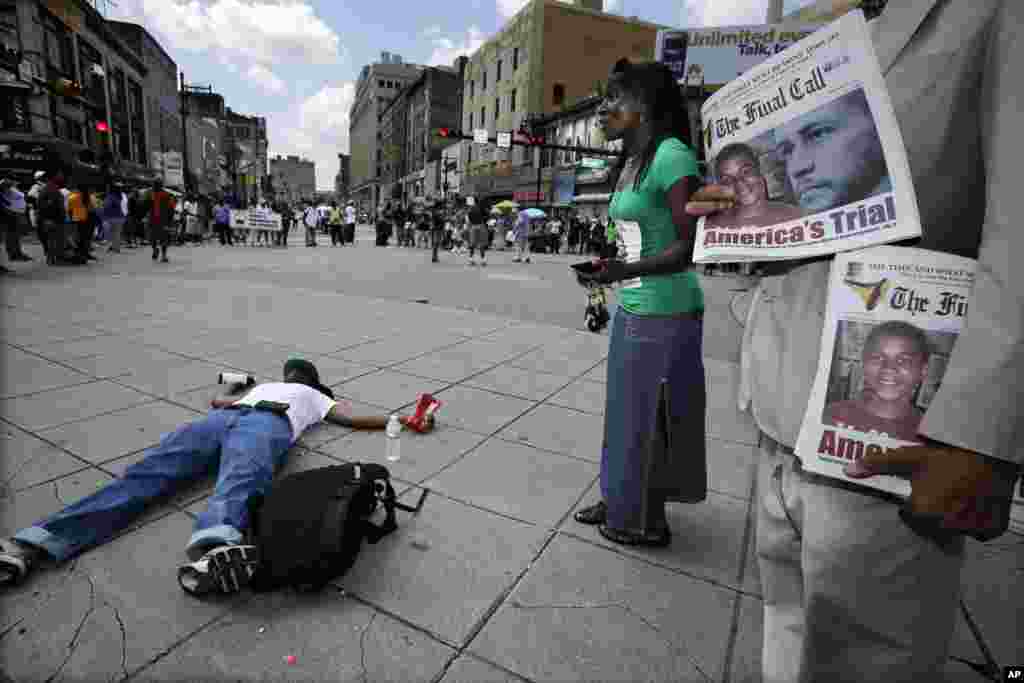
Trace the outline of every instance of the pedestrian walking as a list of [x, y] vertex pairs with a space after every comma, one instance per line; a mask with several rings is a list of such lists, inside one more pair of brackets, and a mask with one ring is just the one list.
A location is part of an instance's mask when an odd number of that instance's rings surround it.
[[489, 240], [489, 230], [485, 223], [486, 219], [484, 212], [478, 203], [468, 209], [467, 220], [469, 224], [469, 258], [468, 262], [470, 266], [476, 266], [475, 253], [479, 251], [480, 257], [480, 266], [486, 266], [486, 253]]
[[76, 256], [78, 260], [84, 263], [90, 260], [97, 260], [92, 253], [92, 244], [94, 233], [94, 227], [91, 214], [91, 196], [85, 187], [80, 186], [70, 190], [67, 198], [68, 216], [72, 226], [72, 233], [76, 241]]
[[21, 248], [21, 236], [28, 222], [28, 206], [26, 196], [17, 187], [11, 178], [0, 179], [0, 222], [2, 222], [5, 235], [5, 247], [8, 259], [13, 262], [33, 260]]
[[354, 244], [355, 238], [355, 232], [357, 220], [357, 212], [354, 206], [350, 202], [345, 208], [344, 213], [345, 223], [344, 230], [344, 239], [349, 244]]
[[115, 184], [105, 197], [102, 212], [102, 219], [104, 223], [104, 229], [110, 238], [110, 245], [108, 251], [120, 254], [122, 235], [127, 213], [127, 201], [120, 184]]
[[320, 215], [316, 207], [309, 203], [304, 211], [303, 218], [304, 224], [306, 228], [306, 247], [317, 247], [317, 231], [320, 225]]
[[173, 223], [175, 216], [176, 201], [172, 195], [164, 189], [162, 180], [155, 180], [146, 202], [146, 212], [149, 222], [149, 240], [152, 246], [152, 260], [156, 261], [159, 257], [162, 263], [168, 263], [168, 249], [172, 236]]
[[686, 214], [685, 206], [700, 177], [695, 152], [690, 148], [686, 101], [670, 69], [661, 63], [634, 64], [623, 58], [612, 68], [606, 96], [597, 109], [607, 140], [623, 140], [624, 153], [615, 169], [615, 189], [609, 214], [629, 230], [625, 244], [633, 245], [623, 261], [607, 260], [600, 271], [580, 277], [602, 285], [624, 281], [610, 331], [606, 401], [600, 476], [602, 501], [574, 513], [579, 523], [598, 525], [600, 535], [620, 545], [664, 547], [672, 540], [665, 509], [666, 502], [696, 503], [707, 496], [705, 433], [706, 390], [702, 353], [703, 294], [691, 262], [696, 230], [695, 220]]
[[69, 225], [67, 214], [67, 205], [62, 191], [64, 184], [64, 176], [58, 172], [48, 178], [45, 187], [38, 193], [37, 206], [37, 219], [40, 223], [47, 245], [47, 264], [52, 265], [61, 265], [73, 263], [85, 263], [75, 256], [69, 257], [67, 250], [67, 232]]
[[343, 216], [342, 211], [335, 202], [332, 202], [328, 217], [328, 226], [331, 242], [331, 246], [345, 246], [345, 237], [343, 233]]
[[227, 203], [223, 201], [218, 201], [215, 207], [214, 212], [215, 231], [222, 246], [234, 246], [232, 231], [230, 227], [231, 213]]
[[513, 262], [519, 262], [530, 263], [529, 248], [530, 225], [531, 221], [524, 211], [519, 214], [519, 215], [513, 228], [515, 241], [515, 245], [518, 251], [517, 255], [513, 258]]
[[439, 202], [435, 202], [432, 209], [427, 212], [427, 217], [430, 227], [430, 231], [432, 254], [432, 263], [439, 263], [439, 253], [444, 237], [444, 232], [445, 218], [443, 209], [443, 205]]

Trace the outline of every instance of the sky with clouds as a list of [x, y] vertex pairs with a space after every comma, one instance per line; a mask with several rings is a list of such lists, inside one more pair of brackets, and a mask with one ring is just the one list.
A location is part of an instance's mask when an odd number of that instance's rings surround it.
[[[452, 3], [430, 3], [411, 0], [130, 0], [117, 0], [106, 12], [109, 18], [141, 23], [156, 37], [185, 73], [187, 83], [212, 85], [236, 112], [267, 117], [270, 154], [297, 154], [316, 161], [318, 188], [331, 190], [338, 165], [336, 154], [349, 152], [348, 113], [354, 94], [354, 84], [363, 65], [379, 60], [382, 50], [399, 54], [408, 62], [449, 66], [458, 55], [470, 55], [524, 5], [527, 0], [458, 0]], [[768, 0], [605, 0], [605, 10], [675, 27], [763, 23]], [[806, 5], [811, 0], [785, 0], [787, 11]]]

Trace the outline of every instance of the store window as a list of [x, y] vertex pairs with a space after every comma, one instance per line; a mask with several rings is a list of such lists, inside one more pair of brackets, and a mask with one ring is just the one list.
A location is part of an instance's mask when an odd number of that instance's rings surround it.
[[482, 74], [482, 92], [486, 92], [488, 86], [487, 85], [487, 72], [486, 67], [485, 67]]
[[70, 33], [62, 23], [54, 17], [44, 12], [43, 21], [46, 36], [45, 43], [46, 56], [49, 67], [61, 74], [74, 80], [78, 78], [75, 68], [72, 39]]
[[515, 47], [513, 50], [512, 63], [512, 68], [514, 72], [518, 69], [519, 61], [519, 47]]
[[497, 62], [496, 70], [496, 74], [495, 83], [500, 82], [502, 78], [502, 64], [503, 60], [499, 59]]
[[27, 97], [23, 95], [6, 96], [8, 104], [0, 108], [0, 130], [7, 131], [30, 132], [31, 128]]
[[563, 106], [565, 98], [565, 85], [558, 83], [553, 86], [552, 97], [553, 106], [558, 107]]

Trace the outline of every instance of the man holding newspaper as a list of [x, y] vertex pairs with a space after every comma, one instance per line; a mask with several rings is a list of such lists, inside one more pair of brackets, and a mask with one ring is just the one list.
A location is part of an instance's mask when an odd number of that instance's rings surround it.
[[[1024, 44], [1016, 34], [1024, 24], [1024, 3], [1013, 0], [900, 0], [869, 25], [872, 69], [885, 80], [881, 95], [865, 65], [818, 59], [828, 51], [826, 28], [810, 37], [813, 59], [784, 62], [780, 56], [750, 70], [709, 100], [711, 128], [705, 136], [716, 137], [751, 119], [774, 120], [773, 130], [734, 142], [770, 143], [786, 167], [788, 200], [796, 199], [806, 215], [777, 229], [734, 226], [698, 237], [695, 261], [778, 260], [754, 293], [744, 332], [740, 405], [750, 407], [762, 432], [757, 543], [765, 606], [764, 681], [936, 681], [944, 668], [957, 613], [965, 536], [988, 541], [1006, 532], [1013, 485], [1024, 454], [1016, 439], [1024, 435], [1024, 228], [1016, 172], [1024, 152], [1024, 136], [1019, 134]], [[811, 401], [829, 297], [831, 254], [849, 252], [847, 260], [871, 261], [867, 247], [888, 242], [920, 248], [943, 258], [953, 255], [976, 259], [970, 305], [939, 385], [916, 432], [919, 445], [871, 450], [846, 464], [844, 480], [809, 474], [793, 452]], [[716, 184], [696, 193], [688, 210], [700, 216], [733, 207], [735, 191]], [[910, 497], [903, 505], [866, 486], [888, 474], [909, 477]], [[806, 74], [796, 89], [759, 88], [781, 74], [772, 63]], [[875, 306], [887, 285], [847, 280], [848, 288], [865, 287], [861, 315]], [[794, 97], [807, 95], [808, 86], [822, 91], [818, 108], [792, 107]], [[864, 100], [841, 94], [855, 92], [842, 78], [859, 69], [852, 78], [871, 96]], [[746, 115], [725, 113], [729, 106], [755, 100]], [[896, 387], [896, 370], [868, 380]], [[864, 353], [876, 353], [874, 340]]]

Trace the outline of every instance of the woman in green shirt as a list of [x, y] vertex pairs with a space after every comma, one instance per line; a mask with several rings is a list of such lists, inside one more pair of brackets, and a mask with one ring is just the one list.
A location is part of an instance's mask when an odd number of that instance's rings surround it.
[[684, 209], [698, 182], [697, 160], [690, 146], [685, 100], [668, 67], [658, 63], [634, 64], [621, 59], [612, 70], [606, 99], [597, 112], [608, 140], [622, 139], [624, 152], [616, 169], [617, 181], [609, 212], [615, 222], [619, 260], [602, 261], [603, 269], [587, 277], [601, 283], [620, 282], [619, 303], [611, 328], [601, 478], [602, 502], [576, 512], [578, 522], [600, 525], [600, 533], [617, 544], [666, 546], [671, 538], [665, 511], [665, 502], [698, 502], [706, 499], [705, 422], [705, 379], [702, 358], [703, 295], [691, 262], [696, 222]]

